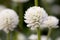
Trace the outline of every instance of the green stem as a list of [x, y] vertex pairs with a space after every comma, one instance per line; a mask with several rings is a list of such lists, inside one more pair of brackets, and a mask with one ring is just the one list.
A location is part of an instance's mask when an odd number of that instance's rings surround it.
[[35, 6], [38, 6], [38, 0], [33, 1], [35, 2]]
[[7, 40], [10, 40], [10, 31], [7, 35]]
[[13, 36], [13, 40], [19, 40], [17, 38], [18, 32], [14, 31]]
[[50, 28], [48, 32], [47, 39], [48, 40], [49, 40], [49, 38], [51, 34], [52, 28]]
[[[40, 28], [38, 26], [37, 29], [38, 40], [41, 40], [41, 35]], [[35, 2], [35, 6], [38, 6], [38, 0], [33, 1]]]
[[39, 27], [37, 27], [37, 30], [38, 40], [41, 40], [41, 32]]

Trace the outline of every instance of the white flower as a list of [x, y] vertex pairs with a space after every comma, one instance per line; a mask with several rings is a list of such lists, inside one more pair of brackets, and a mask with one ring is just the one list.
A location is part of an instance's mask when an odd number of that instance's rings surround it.
[[60, 40], [60, 37], [57, 37], [56, 40]]
[[25, 35], [21, 33], [17, 35], [18, 40], [27, 40]]
[[55, 18], [57, 17], [52, 16], [48, 16], [47, 20], [44, 21], [42, 26], [50, 28], [58, 28], [58, 25], [59, 19]]
[[6, 32], [7, 34], [9, 31], [13, 31], [14, 29], [17, 25], [19, 21], [19, 20], [18, 16], [14, 10], [10, 9], [7, 9], [3, 10], [0, 14], [0, 30], [2, 30]]
[[25, 20], [24, 20], [26, 24], [27, 22], [27, 26], [33, 28], [40, 27], [40, 26], [45, 19], [46, 21], [46, 19], [48, 16], [44, 9], [40, 7], [36, 6], [32, 6], [34, 7], [30, 7], [25, 13], [25, 17], [24, 15]]
[[0, 5], [0, 12], [5, 9], [7, 8], [3, 5]]
[[[33, 35], [30, 35], [28, 39], [31, 40], [37, 40], [37, 35], [35, 34], [31, 34]], [[47, 36], [43, 35], [41, 36], [41, 40], [47, 40]], [[48, 39], [51, 40], [51, 38]]]
[[28, 39], [31, 40], [37, 40], [37, 35], [35, 34], [31, 34], [33, 35], [30, 35]]
[[21, 2], [21, 3], [29, 1], [30, 0], [11, 0], [14, 2]]

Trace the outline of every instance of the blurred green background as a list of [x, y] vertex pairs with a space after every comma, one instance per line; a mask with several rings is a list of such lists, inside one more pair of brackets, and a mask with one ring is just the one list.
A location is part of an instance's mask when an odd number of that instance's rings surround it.
[[[33, 33], [34, 35], [35, 33], [36, 32], [32, 32], [29, 28], [28, 29], [24, 21], [24, 15], [26, 10], [30, 7], [34, 6], [34, 0], [29, 0], [28, 2], [22, 3], [19, 2], [19, 3], [12, 2], [11, 0], [0, 0], [0, 5], [3, 5], [7, 7], [8, 8], [15, 10], [19, 16], [20, 20], [19, 24], [15, 30], [16, 31], [18, 31], [26, 35], [27, 36], [28, 36]], [[60, 0], [39, 0], [38, 3], [39, 1], [39, 6], [44, 8], [49, 15], [53, 15], [60, 19]], [[51, 36], [52, 40], [54, 40], [58, 37], [60, 36], [60, 28], [56, 28], [58, 29], [53, 29]], [[5, 39], [6, 36], [4, 32], [0, 31], [0, 38], [2, 38], [2, 40], [6, 40]], [[47, 32], [47, 30], [49, 29], [44, 29], [46, 30], [42, 30], [42, 35], [47, 35], [48, 30]], [[15, 32], [11, 32], [11, 36], [13, 33]], [[60, 21], [58, 25], [60, 26]]]

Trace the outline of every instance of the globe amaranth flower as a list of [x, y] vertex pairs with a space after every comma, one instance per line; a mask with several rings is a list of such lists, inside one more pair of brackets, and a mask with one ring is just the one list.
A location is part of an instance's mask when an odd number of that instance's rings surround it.
[[13, 31], [14, 29], [17, 25], [19, 21], [19, 18], [15, 11], [11, 9], [7, 9], [3, 10], [0, 14], [0, 30], [2, 30], [6, 32], [7, 34], [9, 31]]
[[48, 16], [47, 20], [44, 21], [43, 24], [44, 27], [53, 28], [58, 28], [58, 25], [59, 19], [53, 16]]
[[[28, 39], [31, 40], [37, 40], [38, 38], [36, 34], [33, 34], [29, 36]], [[47, 40], [47, 38], [47, 36], [43, 35], [41, 36], [41, 40]], [[51, 38], [48, 39], [49, 40], [51, 40]]]
[[27, 10], [25, 13], [25, 17], [24, 15], [25, 20], [24, 20], [26, 24], [27, 22], [27, 27], [36, 28], [36, 27], [40, 27], [40, 26], [45, 19], [46, 21], [46, 19], [48, 16], [46, 12], [43, 8], [36, 6], [32, 6], [34, 7], [31, 7], [28, 9]]
[[14, 2], [18, 2], [23, 3], [28, 1], [30, 0], [11, 0]]

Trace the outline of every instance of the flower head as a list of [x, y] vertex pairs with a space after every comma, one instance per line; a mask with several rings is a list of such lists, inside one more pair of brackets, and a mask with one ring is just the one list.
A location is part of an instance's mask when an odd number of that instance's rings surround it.
[[57, 28], [58, 26], [59, 19], [55, 18], [57, 17], [52, 16], [48, 16], [47, 21], [46, 19], [43, 23], [43, 26], [46, 27], [51, 28], [49, 27], [53, 28]]
[[3, 10], [0, 14], [0, 30], [2, 30], [8, 33], [9, 31], [13, 31], [14, 29], [17, 25], [19, 21], [18, 15], [17, 15], [15, 11], [11, 9], [7, 9]]
[[25, 13], [25, 17], [24, 15], [25, 20], [24, 20], [26, 24], [27, 22], [27, 26], [33, 28], [40, 27], [40, 26], [45, 19], [46, 21], [47, 16], [48, 16], [46, 12], [43, 8], [36, 6], [32, 6], [34, 7], [30, 7]]

